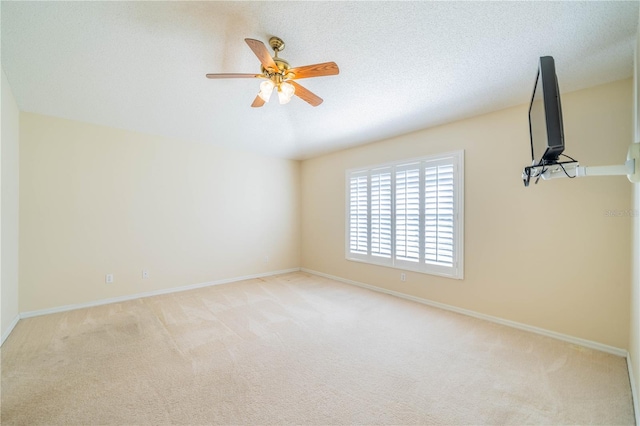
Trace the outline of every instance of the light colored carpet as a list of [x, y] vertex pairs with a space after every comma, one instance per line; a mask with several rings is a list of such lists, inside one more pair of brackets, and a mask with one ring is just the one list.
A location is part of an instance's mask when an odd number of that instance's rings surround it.
[[625, 359], [303, 273], [295, 273], [22, 320], [2, 348], [2, 393], [1, 420], [3, 425], [74, 424], [500, 424], [634, 424], [633, 413]]

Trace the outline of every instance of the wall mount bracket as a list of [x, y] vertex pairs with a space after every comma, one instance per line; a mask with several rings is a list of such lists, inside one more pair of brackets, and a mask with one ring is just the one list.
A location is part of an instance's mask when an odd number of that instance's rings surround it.
[[578, 161], [572, 161], [546, 165], [525, 167], [523, 174], [523, 179], [527, 187], [530, 179], [531, 178], [536, 178], [536, 184], [539, 178], [546, 180], [569, 177], [570, 178], [592, 176], [607, 176], [626, 175], [630, 182], [636, 183], [640, 182], [640, 143], [634, 143], [629, 146], [626, 162], [622, 165], [604, 166], [579, 166]]

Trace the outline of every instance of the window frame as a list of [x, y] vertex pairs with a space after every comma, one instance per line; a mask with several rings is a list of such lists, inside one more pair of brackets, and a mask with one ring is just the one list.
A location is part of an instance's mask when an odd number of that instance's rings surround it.
[[[345, 171], [345, 256], [346, 260], [439, 276], [462, 280], [464, 276], [464, 150], [458, 150], [439, 154], [406, 159], [363, 167], [352, 168]], [[445, 266], [427, 263], [425, 259], [425, 195], [424, 172], [429, 163], [438, 164], [453, 164], [453, 194], [454, 210], [453, 215], [454, 245], [452, 266]], [[419, 165], [420, 186], [419, 211], [419, 246], [420, 254], [417, 262], [396, 259], [396, 196], [396, 175], [398, 171], [415, 169], [415, 165]], [[372, 220], [371, 215], [372, 208], [371, 191], [371, 176], [372, 172], [389, 169], [391, 176], [391, 253], [389, 258], [373, 255], [371, 251]], [[367, 254], [351, 253], [350, 248], [351, 214], [351, 175], [367, 176], [367, 247]]]

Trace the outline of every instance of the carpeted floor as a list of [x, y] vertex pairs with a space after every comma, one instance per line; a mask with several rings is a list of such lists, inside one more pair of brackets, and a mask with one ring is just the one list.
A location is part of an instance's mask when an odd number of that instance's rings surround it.
[[367, 424], [634, 424], [633, 410], [625, 359], [303, 273], [290, 274], [22, 320], [2, 347], [2, 425], [77, 424]]

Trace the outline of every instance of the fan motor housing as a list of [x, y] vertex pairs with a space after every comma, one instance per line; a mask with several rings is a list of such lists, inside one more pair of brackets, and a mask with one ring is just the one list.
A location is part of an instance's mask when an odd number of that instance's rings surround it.
[[[274, 61], [277, 66], [279, 71], [282, 73], [290, 69], [290, 67], [289, 63], [285, 60], [281, 58], [273, 58]], [[267, 71], [264, 67], [261, 67], [263, 74]]]

